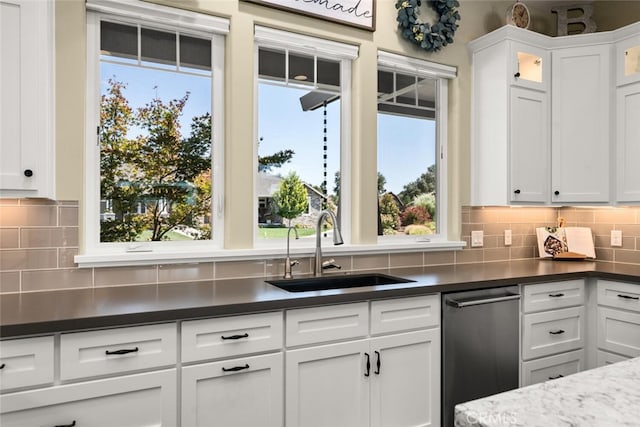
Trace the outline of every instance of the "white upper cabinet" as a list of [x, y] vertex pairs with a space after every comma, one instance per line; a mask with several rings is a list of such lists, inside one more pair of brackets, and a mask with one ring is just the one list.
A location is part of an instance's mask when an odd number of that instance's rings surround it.
[[510, 199], [511, 203], [534, 202], [545, 203], [549, 196], [549, 175], [548, 170], [550, 146], [549, 141], [549, 116], [548, 93], [513, 87], [510, 93], [510, 141], [509, 148], [510, 166]]
[[558, 49], [552, 52], [552, 203], [605, 203], [609, 201], [611, 136], [610, 119], [611, 110], [610, 105], [611, 71], [610, 44]]
[[0, 0], [0, 153], [0, 197], [39, 197], [54, 198], [54, 58], [53, 28], [54, 4], [51, 0], [34, 1], [30, 0]]
[[548, 50], [535, 44], [544, 41], [544, 37], [528, 31], [509, 26], [505, 26], [469, 44], [473, 55], [473, 75], [471, 167], [472, 205], [505, 205], [511, 203], [545, 202], [549, 197], [549, 111], [548, 90], [550, 86], [550, 55]]
[[[636, 34], [622, 39], [616, 42], [615, 51], [616, 82], [617, 86], [620, 86], [640, 81], [640, 34]], [[638, 31], [640, 31], [640, 24], [636, 24], [639, 28]]]
[[473, 58], [471, 150], [471, 205], [544, 204], [609, 204], [640, 201], [640, 169], [634, 166], [640, 162], [640, 126], [637, 119], [640, 115], [640, 22], [614, 31], [554, 38], [509, 26], [502, 27], [469, 43]]
[[550, 83], [550, 68], [549, 53], [547, 49], [541, 48], [536, 46], [515, 41], [510, 42], [509, 60], [511, 68], [511, 73], [513, 77], [512, 85], [543, 91], [547, 91]]
[[616, 201], [621, 202], [640, 202], [640, 84], [640, 80], [632, 84], [623, 86], [616, 89], [616, 171], [617, 175], [616, 190]]
[[[616, 72], [616, 94], [615, 109], [616, 113], [615, 124], [616, 163], [616, 201], [623, 203], [640, 203], [640, 197], [640, 156], [640, 98], [640, 34], [632, 34], [619, 40], [616, 44], [614, 52]], [[635, 25], [636, 33], [640, 33], [640, 23]]]

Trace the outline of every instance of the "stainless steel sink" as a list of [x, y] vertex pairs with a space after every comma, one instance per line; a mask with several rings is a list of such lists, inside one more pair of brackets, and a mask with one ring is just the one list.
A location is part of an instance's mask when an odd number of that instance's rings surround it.
[[383, 274], [374, 273], [376, 274], [368, 274], [346, 275], [289, 279], [267, 280], [266, 282], [289, 292], [299, 292], [349, 288], [414, 282], [416, 281]]

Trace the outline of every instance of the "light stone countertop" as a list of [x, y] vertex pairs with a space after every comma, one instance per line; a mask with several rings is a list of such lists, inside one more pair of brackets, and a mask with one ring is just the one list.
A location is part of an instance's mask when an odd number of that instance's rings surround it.
[[546, 427], [607, 427], [640, 426], [640, 357], [585, 371], [562, 378], [541, 383], [456, 405], [455, 410], [455, 427], [503, 427], [507, 426]]

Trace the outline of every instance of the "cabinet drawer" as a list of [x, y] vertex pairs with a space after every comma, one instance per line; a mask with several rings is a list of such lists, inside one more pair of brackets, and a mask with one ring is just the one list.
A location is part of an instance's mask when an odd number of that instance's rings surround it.
[[522, 386], [526, 386], [563, 377], [582, 371], [584, 368], [584, 350], [560, 354], [526, 362], [523, 362], [523, 382]]
[[440, 322], [440, 299], [439, 295], [430, 295], [425, 296], [371, 301], [371, 334], [373, 335], [397, 332], [430, 327], [437, 327]]
[[0, 341], [0, 390], [5, 390], [53, 383], [54, 377], [54, 341], [53, 336]]
[[622, 356], [604, 351], [600, 350], [597, 350], [597, 367], [599, 367], [611, 364], [630, 359], [630, 357]]
[[172, 365], [176, 364], [176, 328], [175, 323], [140, 326], [87, 332], [62, 334], [60, 345], [60, 380], [65, 380], [127, 372], [138, 370]]
[[601, 349], [611, 351], [625, 356], [634, 357], [640, 356], [640, 314], [636, 313], [602, 307], [597, 307], [598, 314], [597, 335], [598, 347]]
[[640, 284], [635, 284], [602, 280], [598, 280], [597, 285], [597, 299], [598, 305], [604, 305], [633, 311], [640, 312]]
[[280, 349], [283, 345], [283, 317], [282, 312], [273, 312], [238, 316], [188, 321], [182, 322], [182, 361], [187, 362], [228, 357]]
[[522, 343], [523, 347], [522, 356], [524, 360], [540, 357], [582, 348], [584, 344], [585, 318], [583, 307], [570, 308], [539, 313], [527, 314], [523, 316], [523, 332]]
[[295, 346], [362, 337], [368, 334], [369, 320], [368, 302], [290, 310], [286, 311], [286, 346]]
[[175, 426], [177, 417], [176, 369], [138, 374], [45, 388], [24, 392], [8, 393], [0, 396], [0, 426], [5, 427], [46, 426], [108, 427]]
[[585, 300], [585, 283], [583, 279], [576, 280], [525, 285], [523, 291], [523, 312], [527, 313], [531, 312], [562, 308], [573, 306], [583, 305]]

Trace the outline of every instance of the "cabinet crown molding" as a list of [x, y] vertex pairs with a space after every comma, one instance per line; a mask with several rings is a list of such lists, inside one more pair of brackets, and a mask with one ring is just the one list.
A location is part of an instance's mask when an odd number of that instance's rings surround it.
[[599, 44], [613, 43], [638, 34], [640, 31], [640, 21], [620, 28], [615, 30], [585, 34], [554, 37], [509, 25], [501, 27], [470, 42], [468, 46], [471, 52], [483, 49], [505, 40], [515, 40], [521, 42], [529, 43], [545, 49], [551, 49], [567, 47], [591, 46]]

